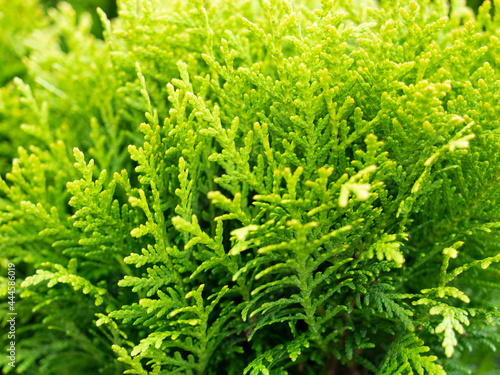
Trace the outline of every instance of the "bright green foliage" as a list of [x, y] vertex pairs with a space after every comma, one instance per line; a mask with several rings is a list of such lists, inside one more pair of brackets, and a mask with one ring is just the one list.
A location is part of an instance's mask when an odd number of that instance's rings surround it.
[[391, 347], [380, 372], [380, 374], [394, 375], [405, 374], [411, 374], [416, 373], [420, 375], [426, 374], [434, 374], [439, 375], [446, 374], [442, 367], [434, 363], [438, 357], [434, 356], [421, 356], [420, 354], [430, 351], [429, 347], [422, 346], [423, 341], [419, 339], [413, 334], [408, 334], [394, 341]]
[[[499, 369], [500, 243], [500, 152], [500, 15], [487, 0], [476, 15], [460, 1], [357, 1], [151, 0], [118, 2], [119, 17], [111, 20], [99, 9], [105, 39], [93, 37], [91, 17], [63, 3], [44, 12], [36, 1], [0, 2], [3, 8], [0, 65], [10, 67], [0, 73], [0, 204], [1, 296], [7, 296], [7, 263], [17, 265], [17, 368], [0, 359], [4, 374], [251, 374], [497, 374]], [[17, 26], [6, 15], [24, 14], [37, 21]]]

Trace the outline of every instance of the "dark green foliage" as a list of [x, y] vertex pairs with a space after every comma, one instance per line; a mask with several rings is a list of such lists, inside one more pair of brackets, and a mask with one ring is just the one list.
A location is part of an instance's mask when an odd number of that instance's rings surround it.
[[384, 374], [492, 374], [500, 371], [499, 294], [500, 114], [500, 18], [487, 0], [475, 14], [463, 1], [381, 1], [246, 1], [118, 1], [118, 18], [111, 20], [99, 9], [105, 39], [93, 36], [91, 17], [63, 3], [46, 11], [35, 2], [5, 2], [6, 12], [27, 14], [37, 21], [21, 27], [10, 25], [0, 47], [11, 70], [2, 73], [0, 95], [0, 236], [2, 296], [7, 296], [7, 264], [15, 263], [18, 283], [17, 367], [13, 370], [2, 356], [3, 373], [36, 374]]

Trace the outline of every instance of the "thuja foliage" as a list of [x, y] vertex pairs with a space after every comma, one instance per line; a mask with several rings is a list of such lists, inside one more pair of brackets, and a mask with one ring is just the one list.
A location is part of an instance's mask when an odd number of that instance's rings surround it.
[[[66, 2], [46, 11], [36, 1], [14, 0], [2, 3], [0, 118], [0, 205], [1, 295], [7, 297], [7, 265], [16, 264], [17, 294], [16, 368], [2, 355], [3, 373], [34, 374], [387, 374], [497, 374], [500, 368], [495, 350], [499, 348], [500, 174], [500, 12], [500, 2], [485, 1], [476, 15], [459, 0], [386, 1], [352, 0], [309, 2], [236, 0], [118, 1], [119, 16], [111, 21], [99, 10], [105, 39], [93, 37], [89, 14], [77, 14]], [[4, 327], [9, 306], [5, 297], [1, 308]]]

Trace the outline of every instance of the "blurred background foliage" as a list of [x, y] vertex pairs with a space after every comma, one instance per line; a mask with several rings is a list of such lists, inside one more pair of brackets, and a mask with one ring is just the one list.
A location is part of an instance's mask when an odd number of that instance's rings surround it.
[[[58, 0], [0, 0], [0, 87], [5, 85], [16, 76], [24, 78], [26, 70], [21, 59], [29, 53], [29, 48], [24, 42], [29, 34], [36, 32], [36, 29], [42, 27], [48, 20], [44, 16], [51, 7], [57, 6]], [[114, 18], [117, 14], [116, 0], [70, 0], [69, 2], [79, 15], [87, 11], [92, 17], [92, 32], [97, 38], [102, 38], [102, 27], [96, 11], [99, 6], [108, 16], [108, 18]]]
[[[67, 0], [78, 13], [87, 12], [91, 14], [93, 21], [92, 31], [97, 37], [102, 37], [102, 26], [98, 17], [96, 10], [99, 6], [107, 15], [109, 19], [116, 17], [117, 13], [117, 9], [116, 0]], [[57, 6], [58, 0], [42, 0], [44, 7], [52, 7]]]
[[[10, 161], [17, 152], [16, 149], [18, 144], [30, 144], [27, 139], [28, 135], [20, 129], [19, 124], [26, 123], [30, 121], [25, 112], [21, 103], [16, 102], [11, 95], [14, 89], [13, 77], [20, 77], [27, 83], [31, 85], [35, 84], [29, 74], [24, 59], [37, 49], [33, 44], [45, 36], [41, 35], [41, 30], [47, 27], [53, 21], [51, 17], [51, 9], [61, 2], [57, 0], [0, 0], [0, 176], [4, 176], [11, 168]], [[70, 0], [69, 2], [79, 17], [91, 15], [92, 21], [92, 32], [96, 38], [102, 38], [102, 27], [96, 11], [98, 7], [105, 11], [109, 19], [116, 17], [117, 13], [116, 0]], [[15, 133], [16, 143], [11, 139]], [[17, 133], [12, 127], [19, 127]], [[7, 110], [9, 116], [4, 116]], [[60, 44], [64, 44], [63, 39]]]

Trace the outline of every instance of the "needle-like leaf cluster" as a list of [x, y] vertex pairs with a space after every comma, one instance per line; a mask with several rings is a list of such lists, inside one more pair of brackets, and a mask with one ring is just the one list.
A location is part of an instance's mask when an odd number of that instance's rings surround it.
[[[3, 356], [0, 361], [4, 374], [177, 374], [181, 375], [250, 374], [491, 374], [499, 372], [500, 262], [500, 1], [485, 1], [476, 15], [460, 0], [381, 0], [296, 1], [286, 0], [119, 0], [117, 17], [111, 20], [99, 10], [104, 31], [103, 40], [92, 35], [90, 15], [77, 13], [67, 2], [45, 12], [36, 1], [1, 2], [0, 24], [17, 43], [0, 41], [0, 47], [18, 45], [16, 65], [10, 70], [23, 72], [21, 80], [10, 71], [0, 74], [0, 199], [0, 294], [6, 298], [0, 309], [7, 313], [7, 263], [17, 265], [17, 365], [13, 369]], [[37, 18], [37, 23], [14, 28], [5, 15]]]

